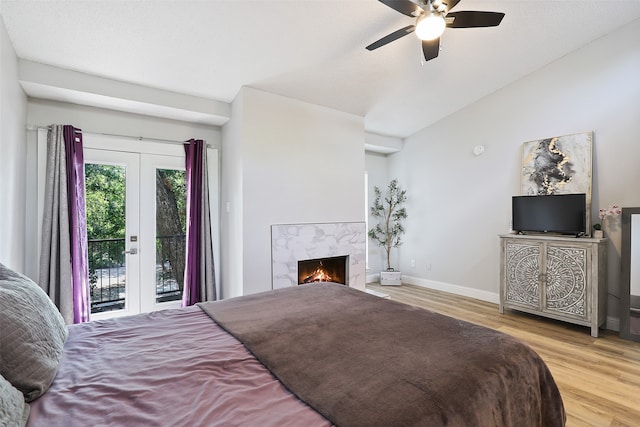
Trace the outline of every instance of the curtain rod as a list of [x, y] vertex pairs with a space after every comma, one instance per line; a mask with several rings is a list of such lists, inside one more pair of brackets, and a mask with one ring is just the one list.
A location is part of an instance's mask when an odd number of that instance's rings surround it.
[[[115, 134], [109, 133], [98, 132], [84, 131], [83, 129], [82, 133], [85, 134], [99, 135], [117, 137], [133, 139], [140, 141], [146, 140], [146, 141], [163, 143], [172, 144], [183, 144], [187, 141], [182, 141], [165, 139], [144, 137], [142, 136], [135, 136]], [[26, 128], [28, 131], [45, 130], [49, 130], [51, 126], [41, 126], [27, 125]], [[212, 146], [205, 141], [207, 147]]]

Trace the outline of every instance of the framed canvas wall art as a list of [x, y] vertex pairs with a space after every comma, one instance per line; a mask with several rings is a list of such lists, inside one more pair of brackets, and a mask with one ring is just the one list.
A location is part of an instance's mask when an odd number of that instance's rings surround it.
[[586, 193], [587, 212], [586, 225], [590, 227], [592, 187], [592, 158], [593, 132], [586, 132], [531, 141], [523, 143], [523, 159], [521, 181], [522, 195], [543, 195], [581, 193]]

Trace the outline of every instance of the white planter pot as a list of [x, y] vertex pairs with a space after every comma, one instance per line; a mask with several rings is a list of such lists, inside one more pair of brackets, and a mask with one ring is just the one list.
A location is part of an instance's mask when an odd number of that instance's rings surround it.
[[604, 233], [603, 230], [594, 230], [593, 235], [594, 238], [602, 238], [604, 237]]
[[380, 274], [380, 284], [387, 286], [397, 286], [401, 285], [401, 272], [397, 271], [382, 271]]

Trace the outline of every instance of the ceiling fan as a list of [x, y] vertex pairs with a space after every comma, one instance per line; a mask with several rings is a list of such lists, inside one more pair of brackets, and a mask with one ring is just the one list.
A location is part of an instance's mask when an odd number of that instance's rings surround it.
[[374, 50], [409, 34], [414, 32], [421, 41], [423, 53], [426, 61], [436, 58], [439, 54], [440, 44], [440, 37], [446, 27], [453, 28], [467, 28], [490, 27], [499, 26], [505, 14], [498, 12], [470, 11], [450, 12], [461, 0], [416, 0], [416, 2], [408, 0], [379, 0], [380, 2], [405, 15], [416, 18], [416, 24], [407, 26], [389, 34], [366, 47], [370, 51]]

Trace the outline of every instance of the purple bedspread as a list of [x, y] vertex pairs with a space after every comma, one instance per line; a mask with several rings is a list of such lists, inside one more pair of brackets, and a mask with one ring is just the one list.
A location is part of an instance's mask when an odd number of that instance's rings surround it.
[[51, 387], [43, 396], [32, 403], [28, 427], [113, 426], [280, 426], [331, 426], [328, 421], [294, 396], [257, 361], [240, 342], [224, 331], [197, 306], [70, 326], [69, 335], [57, 376]]

